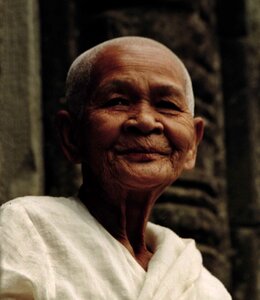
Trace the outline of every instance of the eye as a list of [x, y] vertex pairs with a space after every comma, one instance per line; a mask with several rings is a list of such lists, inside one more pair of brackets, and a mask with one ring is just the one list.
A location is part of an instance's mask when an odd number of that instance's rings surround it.
[[121, 97], [114, 97], [116, 98], [112, 98], [106, 102], [103, 106], [103, 107], [107, 107], [124, 106], [129, 106], [130, 103], [128, 99]]
[[161, 100], [156, 103], [156, 107], [163, 110], [180, 111], [182, 110], [173, 102], [168, 100], [167, 100]]

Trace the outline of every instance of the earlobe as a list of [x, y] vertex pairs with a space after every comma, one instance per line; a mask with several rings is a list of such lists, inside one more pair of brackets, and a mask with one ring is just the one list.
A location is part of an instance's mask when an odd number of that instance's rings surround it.
[[73, 163], [80, 163], [81, 161], [79, 148], [76, 142], [75, 136], [75, 132], [74, 123], [68, 111], [64, 110], [60, 110], [57, 114], [56, 119], [56, 124], [58, 131], [62, 150], [66, 158]]
[[193, 168], [194, 168], [196, 160], [198, 146], [203, 137], [204, 131], [204, 121], [202, 118], [198, 117], [197, 117], [195, 118], [194, 119], [194, 138], [192, 146], [188, 153], [186, 157], [186, 161], [184, 167], [184, 169], [189, 170]]

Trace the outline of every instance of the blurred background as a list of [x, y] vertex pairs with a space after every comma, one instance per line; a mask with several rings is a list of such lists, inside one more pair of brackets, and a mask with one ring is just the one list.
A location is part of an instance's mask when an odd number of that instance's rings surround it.
[[260, 103], [260, 0], [148, 0], [102, 1], [70, 0], [64, 1], [42, 0], [0, 0], [0, 101], [1, 106], [0, 125], [0, 202], [3, 203], [15, 197], [26, 195], [43, 195], [67, 196], [76, 195], [81, 181], [79, 166], [73, 166], [64, 159], [58, 143], [55, 125], [55, 112], [64, 105], [64, 85], [67, 71], [71, 63], [77, 55], [98, 43], [110, 38], [127, 35], [139, 35], [153, 38], [165, 44], [179, 55], [186, 65], [192, 78], [196, 100], [196, 114], [205, 118], [206, 124], [204, 142], [200, 145], [196, 168], [191, 173], [186, 173], [158, 199], [151, 217], [151, 221], [171, 228], [181, 236], [194, 238], [203, 254], [204, 263], [211, 272], [221, 279], [235, 300], [260, 300], [260, 137], [259, 113]]

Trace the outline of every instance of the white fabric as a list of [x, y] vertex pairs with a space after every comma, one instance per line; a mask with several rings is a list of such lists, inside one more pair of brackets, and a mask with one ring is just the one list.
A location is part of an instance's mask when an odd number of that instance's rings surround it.
[[34, 197], [27, 196], [10, 201], [1, 207], [0, 231], [1, 235], [1, 276], [0, 299], [74, 300], [117, 300], [186, 300], [227, 300], [231, 299], [224, 286], [203, 267], [200, 253], [196, 248], [193, 240], [184, 240], [180, 238], [169, 229], [149, 223], [146, 234], [147, 245], [155, 252], [149, 263], [147, 272], [138, 264], [125, 247], [110, 235], [90, 214], [83, 204], [72, 198]]

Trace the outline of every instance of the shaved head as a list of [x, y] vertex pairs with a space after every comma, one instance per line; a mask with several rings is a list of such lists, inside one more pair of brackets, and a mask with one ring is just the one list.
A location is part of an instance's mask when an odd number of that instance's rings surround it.
[[144, 49], [144, 54], [148, 48], [152, 50], [160, 51], [161, 55], [168, 55], [180, 68], [183, 74], [185, 89], [185, 96], [187, 104], [192, 115], [194, 115], [194, 98], [191, 79], [186, 68], [177, 55], [164, 45], [152, 39], [143, 37], [133, 36], [126, 36], [124, 37], [115, 38], [104, 42], [86, 51], [77, 57], [72, 64], [67, 75], [66, 86], [66, 97], [68, 108], [74, 117], [81, 118], [82, 113], [86, 104], [90, 102], [96, 87], [95, 79], [92, 72], [94, 71], [98, 60], [105, 57], [107, 51], [114, 48], [121, 49], [125, 52], [128, 48], [135, 49]]

